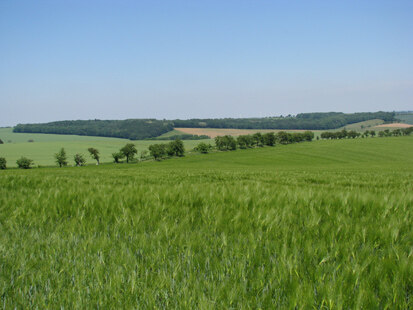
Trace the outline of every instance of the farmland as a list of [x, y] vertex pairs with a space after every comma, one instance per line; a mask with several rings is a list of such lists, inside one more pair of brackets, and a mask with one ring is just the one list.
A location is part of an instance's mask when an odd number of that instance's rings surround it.
[[[56, 164], [53, 156], [60, 148], [64, 147], [68, 155], [69, 162], [73, 165], [73, 156], [77, 153], [82, 153], [86, 156], [89, 163], [94, 161], [89, 157], [87, 149], [90, 147], [95, 147], [101, 152], [101, 162], [113, 162], [111, 154], [117, 151], [127, 143], [134, 142], [140, 154], [144, 150], [148, 150], [148, 146], [157, 142], [146, 140], [131, 141], [126, 139], [69, 135], [41, 134], [21, 133], [14, 133], [11, 128], [0, 128], [0, 138], [6, 143], [0, 145], [0, 157], [6, 157], [9, 167], [16, 166], [16, 160], [22, 156], [26, 156], [34, 161], [36, 165], [46, 166]], [[201, 141], [184, 141], [185, 147], [191, 149]], [[32, 139], [35, 142], [27, 142]]]
[[177, 308], [181, 309], [208, 308], [330, 308], [388, 308], [405, 309], [413, 307], [413, 231], [413, 137], [399, 137], [306, 142], [298, 144], [190, 156], [163, 161], [126, 165], [116, 165], [0, 171], [0, 292], [2, 308]]

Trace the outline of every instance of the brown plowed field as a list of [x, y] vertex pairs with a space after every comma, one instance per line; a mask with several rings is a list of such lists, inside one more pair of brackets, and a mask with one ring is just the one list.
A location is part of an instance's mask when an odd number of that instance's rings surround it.
[[[175, 128], [173, 129], [177, 130], [186, 134], [199, 135], [207, 135], [211, 137], [211, 138], [215, 138], [217, 136], [221, 136], [228, 135], [235, 136], [251, 134], [258, 132], [264, 133], [271, 132], [278, 132], [283, 130], [274, 130], [268, 129], [270, 130], [262, 129], [227, 129], [205, 128]], [[284, 131], [291, 132], [303, 132], [306, 130], [286, 130]]]
[[413, 127], [413, 125], [402, 123], [392, 123], [390, 124], [385, 124], [376, 126], [374, 127], [381, 128], [406, 128]]

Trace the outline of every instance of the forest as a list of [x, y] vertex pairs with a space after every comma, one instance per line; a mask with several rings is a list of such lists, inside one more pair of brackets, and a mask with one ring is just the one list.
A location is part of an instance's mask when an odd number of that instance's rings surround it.
[[207, 128], [261, 129], [288, 129], [321, 130], [335, 129], [350, 124], [373, 119], [381, 119], [387, 122], [391, 122], [395, 120], [395, 113], [391, 112], [377, 112], [355, 113], [347, 114], [339, 112], [330, 112], [328, 113], [302, 113], [295, 116], [256, 118], [233, 118], [211, 119], [167, 120], [145, 119], [109, 120], [88, 120], [60, 121], [47, 123], [33, 124], [19, 124], [13, 128], [13, 132], [28, 133], [69, 134], [75, 135], [94, 136], [125, 138], [132, 140], [142, 140], [157, 137], [171, 130], [175, 127], [192, 128], [202, 127]]

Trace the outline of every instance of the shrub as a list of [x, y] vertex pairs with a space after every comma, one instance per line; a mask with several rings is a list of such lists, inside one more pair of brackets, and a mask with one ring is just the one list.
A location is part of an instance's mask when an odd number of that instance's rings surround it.
[[209, 144], [203, 143], [205, 142], [202, 142], [198, 144], [194, 149], [195, 151], [205, 154], [209, 152], [212, 148], [213, 147]]
[[119, 163], [121, 159], [123, 159], [125, 157], [124, 153], [120, 152], [114, 152], [116, 153], [112, 153], [112, 157], [113, 157], [115, 163]]
[[27, 141], [31, 143], [35, 141], [33, 139], [29, 139], [29, 140]]
[[0, 144], [4, 144], [4, 143], [0, 138]]
[[6, 170], [6, 166], [7, 162], [5, 158], [1, 157], [0, 158], [0, 169], [4, 170], [5, 168]]
[[67, 166], [67, 156], [65, 151], [64, 148], [60, 148], [62, 149], [57, 153], [54, 155], [57, 165], [59, 165], [59, 167]]
[[30, 169], [33, 164], [33, 160], [29, 159], [25, 157], [22, 157], [16, 161], [17, 164], [19, 168], [24, 169]]

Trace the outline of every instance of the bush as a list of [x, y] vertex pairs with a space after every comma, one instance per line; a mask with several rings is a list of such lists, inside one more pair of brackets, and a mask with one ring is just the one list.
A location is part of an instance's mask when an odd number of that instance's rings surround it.
[[4, 143], [0, 138], [0, 144], [4, 144]]
[[120, 163], [120, 160], [124, 158], [125, 158], [125, 157], [124, 153], [120, 152], [114, 152], [116, 153], [112, 153], [112, 157], [113, 157], [115, 163]]
[[30, 169], [33, 164], [33, 160], [29, 159], [25, 157], [22, 157], [16, 161], [17, 164], [20, 169]]
[[35, 141], [33, 139], [29, 139], [28, 141], [29, 143], [33, 143]]
[[5, 158], [1, 157], [0, 158], [0, 169], [4, 170], [5, 168], [6, 170], [6, 166], [7, 162]]
[[205, 154], [209, 152], [212, 148], [213, 147], [209, 144], [203, 143], [204, 142], [200, 143], [194, 148], [195, 151]]

